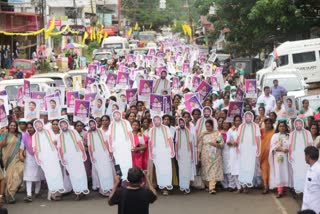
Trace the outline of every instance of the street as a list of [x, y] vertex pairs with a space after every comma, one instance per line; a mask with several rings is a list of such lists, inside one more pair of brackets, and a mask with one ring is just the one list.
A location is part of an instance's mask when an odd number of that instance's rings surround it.
[[[253, 213], [266, 214], [287, 214], [296, 213], [299, 209], [300, 206], [296, 200], [289, 193], [281, 199], [276, 199], [274, 194], [270, 193], [266, 195], [262, 195], [260, 190], [252, 190], [248, 195], [225, 192], [219, 192], [215, 195], [209, 195], [208, 193], [201, 191], [194, 191], [189, 195], [183, 195], [177, 191], [166, 197], [160, 195], [158, 199], [150, 208], [150, 213], [155, 214], [168, 214], [172, 213], [195, 214], [213, 214], [211, 213], [220, 214], [234, 213], [241, 214]], [[6, 205], [10, 214], [19, 214], [23, 213], [38, 214], [88, 214], [113, 214], [117, 213], [117, 207], [110, 207], [107, 203], [107, 198], [102, 198], [95, 192], [90, 194], [90, 196], [80, 201], [75, 201], [73, 195], [65, 196], [61, 202], [47, 201], [45, 198], [41, 199], [36, 199], [31, 203], [27, 204], [23, 202], [24, 194], [19, 193], [17, 197], [17, 203], [13, 205]]]

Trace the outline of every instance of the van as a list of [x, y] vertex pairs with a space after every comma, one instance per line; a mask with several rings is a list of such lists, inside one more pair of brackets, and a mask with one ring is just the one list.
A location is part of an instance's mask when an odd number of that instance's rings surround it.
[[259, 92], [262, 92], [263, 88], [267, 86], [272, 87], [273, 85], [273, 81], [277, 78], [279, 85], [284, 87], [287, 91], [287, 96], [301, 97], [306, 95], [308, 90], [308, 86], [304, 81], [299, 71], [291, 71], [287, 69], [283, 69], [283, 71], [279, 72], [272, 72], [264, 74], [261, 81], [262, 83], [261, 87], [262, 88], [258, 87]]
[[47, 73], [45, 73], [33, 75], [30, 79], [37, 78], [49, 78], [53, 80], [54, 82], [54, 86], [57, 87], [62, 86], [66, 88], [66, 90], [72, 88], [72, 80], [71, 76], [67, 73], [51, 72]]
[[[0, 81], [0, 89], [1, 91], [5, 90], [7, 92], [9, 103], [10, 101], [14, 106], [17, 100], [18, 89], [19, 87], [23, 87], [24, 83], [24, 79], [14, 79], [10, 80], [4, 80]], [[49, 78], [29, 78], [28, 81], [30, 81], [30, 91], [33, 92], [47, 92], [54, 84], [54, 80], [53, 80]]]
[[306, 83], [313, 83], [320, 82], [320, 38], [315, 38], [317, 39], [313, 39], [294, 41], [289, 41], [285, 42], [276, 48], [276, 51], [280, 59], [276, 62], [272, 52], [265, 61], [264, 68], [257, 72], [257, 81], [261, 81], [261, 77], [266, 73], [278, 70], [274, 68], [276, 63], [277, 67], [282, 68], [294, 68], [300, 71]]
[[129, 44], [127, 39], [119, 36], [113, 36], [103, 39], [103, 40], [101, 44], [101, 48], [105, 49], [108, 52], [113, 52], [113, 49], [119, 56], [123, 56], [129, 53]]

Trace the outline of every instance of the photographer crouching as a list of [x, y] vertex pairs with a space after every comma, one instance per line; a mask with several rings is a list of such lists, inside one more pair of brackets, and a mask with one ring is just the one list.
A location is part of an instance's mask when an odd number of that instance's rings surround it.
[[[149, 172], [144, 173], [141, 169], [137, 167], [132, 167], [134, 168], [129, 169], [127, 179], [129, 183], [128, 187], [119, 187], [120, 183], [121, 183], [120, 176], [116, 176], [115, 179], [114, 186], [111, 193], [109, 197], [109, 205], [118, 205], [118, 214], [149, 214], [149, 204], [154, 202], [157, 198], [157, 194], [149, 179]], [[145, 178], [146, 186], [143, 186], [143, 178]]]

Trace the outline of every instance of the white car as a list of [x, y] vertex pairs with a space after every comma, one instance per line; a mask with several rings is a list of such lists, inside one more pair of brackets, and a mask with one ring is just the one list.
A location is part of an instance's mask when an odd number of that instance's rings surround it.
[[150, 42], [146, 44], [146, 48], [157, 48], [157, 44], [153, 42]]
[[30, 80], [36, 78], [49, 78], [55, 81], [54, 82], [55, 87], [63, 86], [64, 87], [65, 87], [67, 91], [68, 89], [72, 88], [72, 80], [71, 76], [67, 73], [52, 72], [46, 73], [36, 74], [30, 77]]
[[262, 91], [265, 86], [269, 86], [271, 88], [273, 85], [273, 80], [277, 79], [279, 83], [278, 82], [279, 85], [284, 87], [287, 91], [287, 96], [293, 96], [297, 98], [298, 97], [304, 96], [308, 93], [307, 92], [308, 85], [304, 83], [304, 81], [299, 73], [293, 72], [270, 72], [272, 73], [268, 73], [264, 74], [261, 80], [262, 86], [259, 90]]

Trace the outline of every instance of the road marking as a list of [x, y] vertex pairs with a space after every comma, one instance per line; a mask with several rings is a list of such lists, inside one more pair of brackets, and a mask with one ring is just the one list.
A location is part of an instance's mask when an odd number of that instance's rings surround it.
[[279, 199], [278, 200], [274, 194], [271, 194], [271, 196], [275, 202], [277, 206], [277, 207], [281, 212], [281, 214], [288, 214], [287, 210], [286, 209], [282, 204]]

